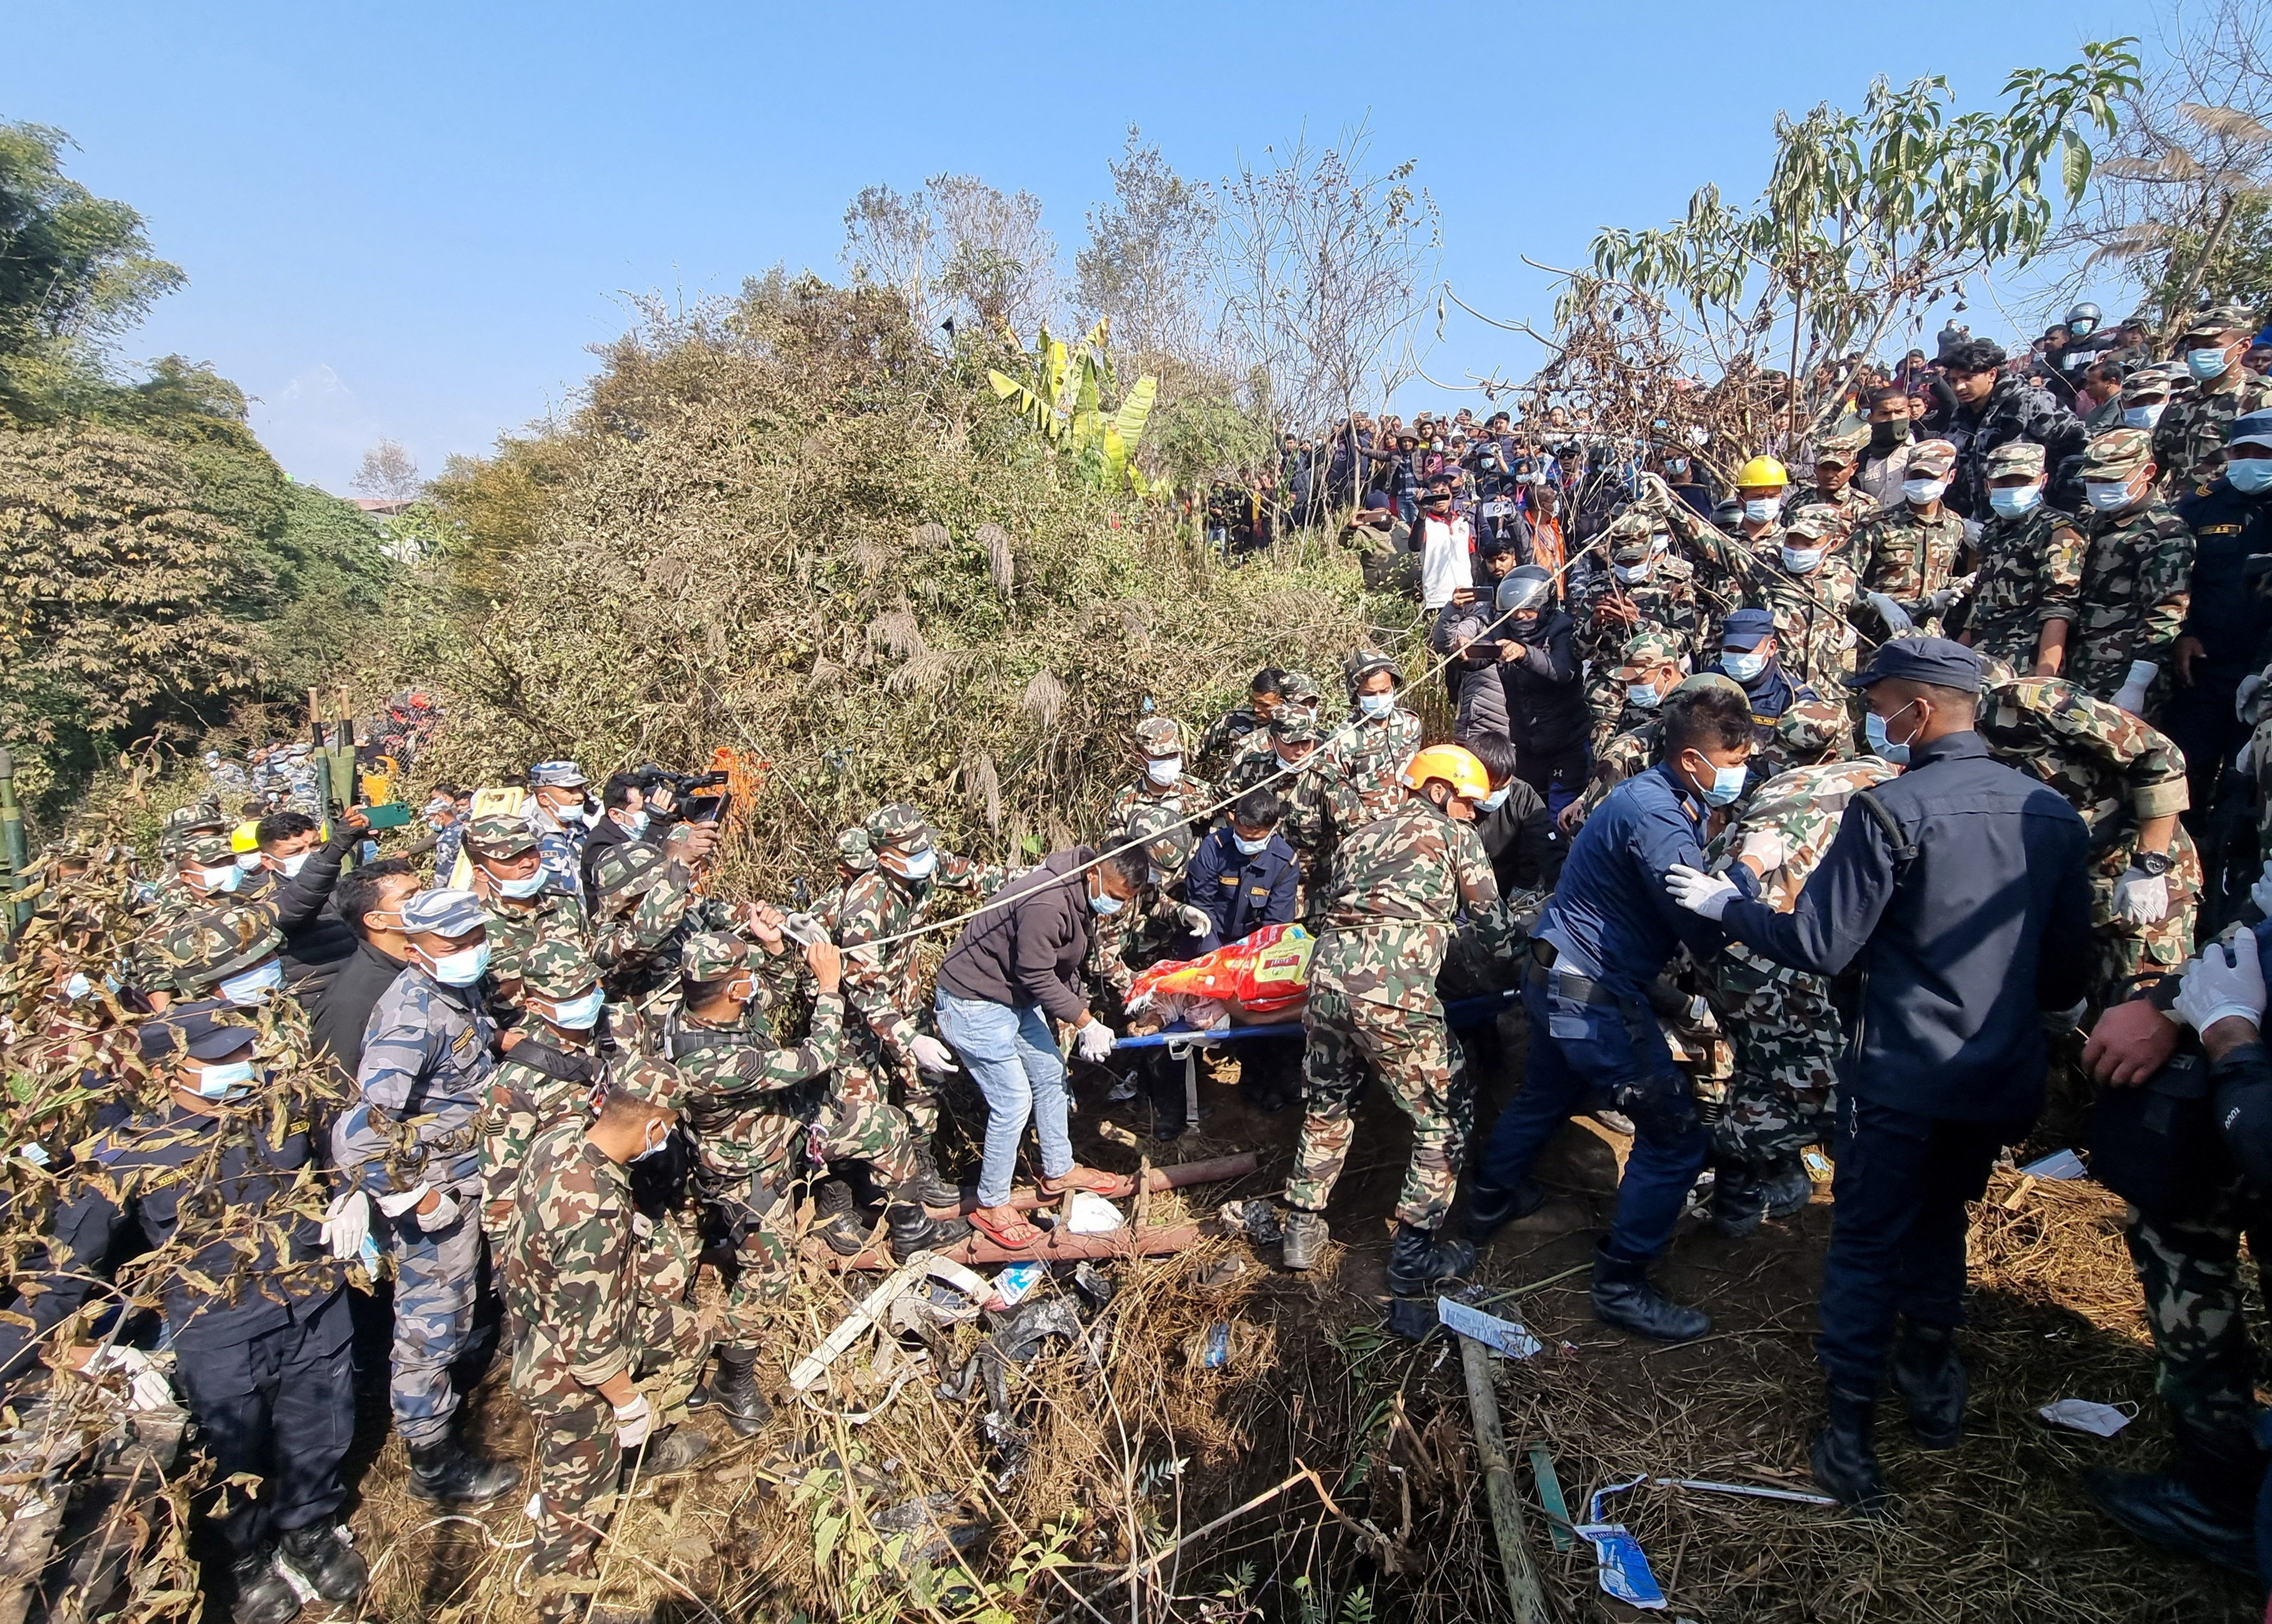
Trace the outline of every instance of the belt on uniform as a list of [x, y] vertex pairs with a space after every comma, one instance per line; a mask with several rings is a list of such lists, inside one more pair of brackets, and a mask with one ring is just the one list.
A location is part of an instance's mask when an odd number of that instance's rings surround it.
[[1552, 996], [1564, 997], [1581, 1003], [1613, 1007], [1622, 1007], [1618, 997], [1595, 980], [1567, 970], [1553, 969], [1535, 962], [1527, 973], [1530, 983]]

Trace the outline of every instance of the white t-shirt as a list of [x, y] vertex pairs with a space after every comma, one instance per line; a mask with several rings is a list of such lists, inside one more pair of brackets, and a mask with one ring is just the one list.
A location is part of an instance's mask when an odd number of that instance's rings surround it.
[[1455, 589], [1475, 586], [1469, 520], [1456, 514], [1446, 521], [1423, 513], [1415, 522], [1414, 539], [1420, 555], [1424, 604], [1431, 612], [1451, 602]]

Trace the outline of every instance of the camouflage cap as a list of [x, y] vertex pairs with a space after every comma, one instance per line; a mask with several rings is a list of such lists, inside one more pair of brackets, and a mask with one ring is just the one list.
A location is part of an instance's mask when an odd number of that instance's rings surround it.
[[1132, 731], [1133, 743], [1140, 752], [1151, 757], [1162, 757], [1180, 754], [1182, 751], [1182, 730], [1176, 719], [1154, 715], [1139, 722]]
[[919, 849], [934, 837], [920, 812], [907, 804], [894, 803], [880, 808], [870, 817], [865, 825], [865, 832], [871, 847], [876, 849], [913, 842], [920, 842], [915, 849]]
[[2139, 367], [2128, 373], [2123, 380], [2121, 394], [2127, 400], [2148, 400], [2165, 398], [2190, 377], [2181, 364], [2163, 363]]
[[1819, 437], [1816, 445], [1815, 461], [1850, 466], [1871, 438], [1872, 430], [1866, 421], [1857, 417], [1846, 419], [1837, 427]]
[[1833, 747], [1844, 748], [1851, 737], [1852, 722], [1847, 707], [1821, 699], [1798, 700], [1788, 706], [1775, 724], [1778, 734], [1793, 750], [1812, 752]]
[[1404, 680], [1394, 660], [1385, 652], [1373, 647], [1362, 647], [1344, 656], [1343, 673], [1346, 687], [1352, 697], [1356, 693], [1360, 684], [1377, 672], [1386, 671], [1392, 677], [1396, 687], [1402, 687]]
[[1663, 521], [1640, 506], [1628, 506], [1605, 527], [1603, 533], [1614, 544], [1622, 542], [1636, 541], [1644, 542], [1655, 531], [1663, 528]]
[[739, 969], [756, 966], [756, 955], [763, 950], [742, 937], [719, 932], [702, 932], [691, 937], [683, 947], [680, 974], [688, 981], [704, 984], [722, 980]]
[[621, 842], [608, 847], [594, 872], [595, 898], [644, 894], [662, 878], [668, 861], [661, 849], [646, 842]]
[[533, 764], [529, 773], [528, 782], [531, 789], [545, 787], [586, 787], [589, 782], [572, 760], [553, 760]]
[[1982, 667], [1982, 684], [1984, 692], [1987, 687], [2012, 683], [2018, 679], [2018, 674], [2013, 666], [1995, 655], [1983, 653], [1980, 656]]
[[176, 984], [188, 988], [206, 985], [230, 977], [274, 954], [284, 940], [269, 908], [253, 905], [217, 907], [192, 912], [173, 922], [158, 935], [156, 956], [170, 971]]
[[2043, 476], [2045, 468], [2044, 452], [2041, 445], [2031, 440], [2015, 439], [1997, 447], [1987, 454], [1984, 468], [1986, 478], [2018, 475], [2037, 478]]
[[1322, 699], [1322, 692], [1317, 679], [1304, 671], [1288, 670], [1283, 672], [1280, 688], [1282, 706], [1305, 706], [1313, 711]]
[[1274, 741], [1293, 744], [1309, 743], [1313, 745], [1322, 743], [1324, 732], [1312, 710], [1282, 707], [1271, 716], [1268, 725], [1270, 735]]
[[415, 934], [433, 934], [452, 939], [486, 926], [486, 916], [478, 896], [472, 891], [437, 887], [416, 892], [403, 903], [400, 909], [405, 932]]
[[1652, 629], [1640, 631], [1626, 640], [1621, 649], [1622, 664], [1611, 673], [1620, 679], [1637, 677], [1651, 668], [1680, 662], [1683, 651], [1681, 642], [1668, 632]]
[[1836, 508], [1826, 504], [1804, 504], [1785, 520], [1783, 528], [1786, 534], [1806, 539], [1818, 540], [1835, 537], [1844, 533], [1846, 527], [1843, 517]]
[[589, 991], [602, 979], [597, 967], [579, 944], [557, 936], [548, 935], [540, 939], [521, 961], [521, 977], [524, 992], [555, 1003], [573, 999]]
[[206, 832], [186, 840], [177, 848], [182, 865], [206, 868], [234, 867], [237, 854], [229, 834], [221, 832]]
[[1691, 676], [1677, 685], [1667, 697], [1711, 688], [1718, 688], [1734, 693], [1749, 703], [1749, 699], [1741, 685], [1730, 677], [1717, 671], [1708, 671]]
[[606, 1083], [610, 1093], [620, 1093], [661, 1109], [677, 1111], [684, 1082], [678, 1069], [661, 1060], [633, 1054], [609, 1068]]
[[1954, 467], [1957, 453], [1954, 444], [1943, 439], [1929, 439], [1912, 445], [1909, 450], [1906, 467], [1910, 476], [1939, 478], [1949, 475]]
[[157, 842], [161, 858], [171, 859], [182, 854], [190, 842], [198, 834], [226, 831], [230, 826], [230, 820], [222, 815], [214, 801], [207, 799], [167, 814]]
[[874, 869], [876, 862], [874, 850], [866, 827], [852, 827], [840, 832], [835, 842], [840, 865], [855, 872], [865, 872]]
[[2227, 303], [2205, 308], [2185, 327], [2183, 336], [2188, 338], [2199, 335], [2225, 335], [2254, 332], [2259, 325], [2253, 314], [2246, 306], [2233, 303]]
[[1122, 834], [1110, 839], [1109, 845], [1117, 848], [1132, 841], [1141, 842], [1144, 851], [1166, 879], [1179, 876], [1186, 866], [1196, 843], [1189, 824], [1184, 815], [1164, 805], [1148, 805], [1137, 808]]
[[2079, 475], [2083, 481], [2126, 482], [2151, 460], [2153, 433], [2149, 430], [2123, 428], [2108, 430], [2092, 438], [2088, 443]]
[[470, 857], [503, 860], [538, 848], [540, 841], [518, 812], [488, 812], [472, 819], [464, 835], [464, 845]]

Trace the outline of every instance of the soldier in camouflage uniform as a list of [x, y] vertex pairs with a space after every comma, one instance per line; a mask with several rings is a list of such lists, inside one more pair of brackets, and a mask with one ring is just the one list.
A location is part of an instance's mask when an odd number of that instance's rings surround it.
[[[715, 825], [678, 823], [660, 847], [640, 840], [609, 846], [594, 870], [594, 952], [610, 1001], [645, 1034], [677, 994], [680, 952], [686, 938], [701, 932], [733, 932], [747, 925], [751, 911], [699, 894], [718, 836]], [[650, 1045], [643, 1035], [637, 1041], [644, 1051]]]
[[1319, 753], [1323, 778], [1349, 790], [1348, 812], [1356, 821], [1361, 822], [1400, 808], [1405, 797], [1400, 782], [1402, 768], [1422, 745], [1422, 726], [1418, 716], [1402, 707], [1398, 697], [1405, 681], [1392, 658], [1379, 650], [1364, 647], [1345, 657], [1342, 671], [1352, 707], [1352, 716], [1333, 730]]
[[2078, 614], [2085, 543], [2074, 517], [2044, 505], [2045, 470], [2043, 447], [2031, 441], [2016, 440], [1997, 448], [1986, 459], [1985, 472], [1992, 509], [1976, 543], [1980, 564], [1960, 640], [1988, 657], [2029, 675], [2058, 676]]
[[[487, 1105], [479, 1121], [484, 1229], [496, 1246], [511, 1216], [514, 1189], [536, 1134], [563, 1116], [589, 1117], [605, 1067], [602, 1049], [616, 1047], [606, 1033], [604, 1004], [595, 966], [579, 947], [559, 939], [542, 939], [524, 954], [515, 971], [517, 1004], [527, 1019], [518, 1037], [489, 1076]], [[489, 927], [493, 941], [497, 932], [493, 917]]]
[[1125, 828], [1140, 807], [1163, 806], [1189, 819], [1206, 812], [1219, 797], [1210, 784], [1185, 772], [1182, 727], [1173, 717], [1147, 716], [1137, 724], [1132, 736], [1133, 751], [1144, 767], [1143, 775], [1117, 792], [1106, 814], [1107, 831]]
[[1572, 836], [1615, 785], [1653, 764], [1660, 746], [1659, 711], [1664, 697], [1687, 680], [1679, 662], [1682, 644], [1676, 636], [1648, 629], [1628, 639], [1618, 653], [1621, 662], [1608, 673], [1618, 685], [1621, 705], [1611, 736], [1593, 750], [1591, 775], [1586, 790], [1565, 808], [1558, 822], [1564, 834]]
[[[2223, 473], [2223, 454], [2235, 418], [2272, 406], [2272, 379], [2246, 370], [2241, 361], [2259, 325], [2247, 307], [2226, 303], [2201, 312], [2182, 341], [2188, 367], [2195, 375], [2191, 386], [2173, 398], [2151, 432], [2151, 459], [2159, 469], [2162, 493], [2171, 501], [2208, 490]], [[2192, 363], [2194, 355], [2213, 357], [2221, 351], [2223, 367], [2204, 380]]]
[[[1734, 1048], [1735, 1069], [1715, 1117], [1708, 1111], [1715, 1168], [1712, 1222], [1716, 1231], [1731, 1238], [1749, 1233], [1766, 1217], [1785, 1216], [1807, 1201], [1812, 1188], [1799, 1156], [1827, 1124], [1842, 1036], [1828, 980], [1775, 963], [1732, 939], [1699, 964], [1705, 996]], [[1711, 870], [1722, 872], [1745, 851], [1760, 862], [1760, 901], [1787, 913], [1835, 835], [1851, 794], [1889, 780], [1896, 769], [1874, 756], [1841, 760], [1852, 734], [1846, 707], [1814, 699], [1791, 706], [1778, 721], [1787, 751], [1800, 764], [1765, 780], [1739, 804], [1738, 818], [1703, 849]]]
[[1626, 680], [1616, 674], [1621, 654], [1639, 632], [1670, 643], [1670, 658], [1688, 671], [1700, 663], [1706, 617], [1697, 600], [1693, 565], [1671, 554], [1670, 528], [1660, 517], [1634, 506], [1612, 521], [1606, 533], [1611, 568], [1606, 576], [1598, 576], [1578, 616], [1577, 648], [1594, 670], [1585, 692], [1595, 722], [1589, 743], [1596, 753], [1623, 729], [1619, 722], [1626, 706]]
[[2167, 738], [2129, 713], [2094, 699], [2074, 684], [2057, 678], [2013, 678], [2007, 669], [1991, 667], [1977, 713], [1977, 730], [2001, 762], [2038, 777], [2069, 801], [2091, 831], [2089, 872], [2095, 949], [2092, 1001], [2102, 1008], [2140, 994], [2179, 970], [2191, 950], [2202, 879], [2197, 852], [2178, 817], [2190, 804], [2184, 757]]
[[614, 1497], [627, 1470], [649, 1478], [684, 1472], [708, 1452], [710, 1440], [682, 1423], [708, 1341], [693, 1313], [646, 1279], [651, 1256], [639, 1228], [650, 1222], [634, 1205], [629, 1164], [667, 1143], [675, 1120], [679, 1080], [666, 1065], [634, 1059], [613, 1074], [599, 1115], [561, 1117], [533, 1142], [500, 1256], [504, 1293], [514, 1335], [511, 1384], [534, 1423], [538, 1485], [530, 1573], [546, 1624], [622, 1613], [591, 1612], [597, 1543], [612, 1518]]
[[1403, 805], [1353, 832], [1340, 853], [1334, 892], [1311, 963], [1304, 1061], [1304, 1117], [1289, 1185], [1283, 1261], [1289, 1269], [1311, 1268], [1327, 1233], [1323, 1211], [1354, 1140], [1353, 1103], [1371, 1069], [1413, 1121], [1413, 1149], [1396, 1210], [1399, 1223], [1388, 1264], [1389, 1288], [1401, 1296], [1467, 1270], [1475, 1254], [1464, 1240], [1439, 1240], [1473, 1126], [1474, 1089], [1458, 1040], [1446, 1025], [1435, 983], [1463, 912], [1485, 951], [1506, 956], [1515, 934], [1472, 819], [1475, 804], [1489, 794], [1488, 773], [1469, 752], [1442, 745], [1416, 752], [1402, 770]]
[[[195, 915], [228, 904], [240, 892], [245, 873], [236, 864], [227, 833], [204, 833], [188, 836], [177, 846], [177, 871], [158, 887], [154, 906], [141, 934], [130, 951], [123, 977], [128, 988], [150, 999], [161, 1009], [169, 999], [185, 992], [176, 974], [179, 963], [164, 951], [164, 938], [170, 929]], [[273, 904], [250, 898], [246, 905], [266, 909], [272, 927], [274, 923]]]
[[1802, 506], [1773, 533], [1774, 551], [1765, 554], [1723, 533], [1672, 497], [1660, 478], [1644, 475], [1648, 490], [1641, 501], [1664, 515], [1704, 573], [1722, 582], [1736, 607], [1766, 608], [1775, 618], [1779, 655], [1785, 670], [1827, 700], [1843, 701], [1859, 639], [1851, 621], [1860, 588], [1853, 569], [1829, 551], [1842, 522], [1836, 513], [1818, 506]]
[[838, 857], [834, 887], [815, 902], [811, 912], [833, 935], [844, 900], [850, 887], [863, 875], [873, 871], [877, 860], [864, 825], [841, 831], [835, 840]]
[[1870, 441], [1872, 430], [1867, 422], [1855, 420], [1849, 427], [1824, 433], [1817, 441], [1814, 484], [1794, 493], [1793, 506], [1821, 505], [1836, 510], [1844, 535], [1832, 543], [1835, 549], [1859, 571], [1860, 563], [1852, 551], [1859, 528], [1882, 510], [1878, 499], [1852, 482], [1861, 453]]
[[[1962, 593], [1950, 586], [1964, 542], [1964, 520], [1941, 500], [1956, 460], [1956, 448], [1945, 440], [1928, 440], [1910, 447], [1904, 482], [1905, 500], [1881, 510], [1854, 535], [1850, 554], [1864, 600], [1874, 612], [1887, 636], [1916, 632], [1939, 636], [1941, 618]], [[1927, 493], [1922, 502], [1909, 492]]]
[[1227, 764], [1247, 741], [1259, 736], [1282, 700], [1283, 674], [1275, 668], [1263, 668], [1252, 679], [1248, 701], [1231, 709], [1208, 727], [1194, 755], [1198, 764], [1212, 768]]
[[284, 941], [272, 903], [216, 898], [213, 906], [176, 915], [138, 944], [138, 954], [173, 998], [188, 1000], [210, 999], [240, 1008], [256, 1007], [290, 998], [285, 992], [280, 952]]
[[871, 816], [865, 829], [876, 866], [848, 882], [838, 913], [833, 939], [845, 954], [844, 997], [850, 1008], [836, 1090], [848, 1102], [900, 1104], [915, 1134], [915, 1152], [923, 1177], [923, 1199], [932, 1205], [953, 1206], [960, 1193], [938, 1175], [933, 1141], [940, 1116], [934, 1079], [949, 1075], [956, 1069], [953, 1051], [934, 1035], [922, 1032], [919, 1012], [925, 1009], [918, 958], [921, 939], [901, 939], [877, 948], [866, 945], [921, 928], [935, 890], [941, 887], [989, 896], [1001, 886], [1005, 871], [937, 849], [933, 832], [913, 806], [893, 803]]
[[482, 1198], [480, 1139], [496, 1032], [481, 993], [488, 949], [481, 902], [470, 892], [443, 889], [418, 893], [401, 907], [411, 961], [372, 1008], [356, 1081], [356, 1100], [332, 1125], [333, 1162], [350, 1182], [372, 1197], [388, 1223], [374, 1226], [397, 1256], [390, 1398], [397, 1426], [410, 1450], [412, 1494], [449, 1504], [480, 1504], [507, 1492], [519, 1480], [519, 1468], [468, 1455], [451, 1433], [460, 1400], [448, 1372], [469, 1341], [482, 1235], [475, 1209]]
[[472, 889], [482, 902], [490, 949], [487, 979], [492, 1010], [501, 1020], [519, 1006], [525, 970], [540, 948], [552, 948], [552, 958], [583, 962], [598, 977], [591, 954], [589, 925], [579, 897], [548, 886], [537, 840], [520, 816], [492, 812], [474, 819], [465, 833], [464, 846], [472, 872]]
[[[2194, 547], [2191, 534], [2169, 505], [2155, 494], [2149, 433], [2145, 430], [2119, 429], [2096, 436], [2089, 441], [2080, 474], [2094, 509], [2081, 521], [2086, 547], [2079, 593], [2080, 622], [2073, 635], [2064, 675], [2090, 694], [2150, 721], [2171, 683], [2169, 669], [2189, 603]], [[2103, 506], [2127, 491], [2118, 505]]]

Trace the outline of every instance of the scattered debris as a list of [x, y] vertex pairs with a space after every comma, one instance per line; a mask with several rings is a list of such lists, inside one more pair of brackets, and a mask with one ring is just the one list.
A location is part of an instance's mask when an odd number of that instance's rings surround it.
[[2049, 1423], [2107, 1438], [2114, 1437], [2134, 1418], [2134, 1415], [2117, 1407], [2092, 1401], [2067, 1397], [2043, 1406], [2037, 1412]]
[[1111, 1233], [1123, 1228], [1126, 1223], [1124, 1216], [1112, 1202], [1089, 1191], [1077, 1190], [1071, 1194], [1065, 1226], [1072, 1234], [1089, 1235]]
[[1551, 1540], [1556, 1552], [1568, 1552], [1577, 1543], [1571, 1530], [1572, 1522], [1566, 1498], [1546, 1444], [1536, 1441], [1530, 1445], [1528, 1454], [1538, 1501], [1549, 1517]]
[[2083, 1179], [2089, 1176], [2087, 1166], [2073, 1149], [2062, 1148], [2020, 1169], [2021, 1174], [2031, 1178], [2061, 1180]]
[[1282, 1238], [1282, 1222], [1275, 1207], [1266, 1199], [1225, 1201], [1217, 1209], [1216, 1218], [1227, 1233], [1242, 1233], [1258, 1245], [1277, 1245]]
[[1659, 1611], [1667, 1605], [1666, 1598], [1637, 1539], [1623, 1523], [1602, 1522], [1603, 1501], [1611, 1495], [1626, 1491], [1649, 1479], [1646, 1474], [1596, 1490], [1589, 1501], [1588, 1521], [1572, 1530], [1595, 1546], [1597, 1584], [1605, 1594], [1639, 1608]]
[[1482, 1343], [1505, 1357], [1521, 1359], [1531, 1358], [1543, 1351], [1543, 1344], [1518, 1322], [1502, 1319], [1447, 1297], [1438, 1297], [1436, 1307], [1439, 1321], [1456, 1333]]

